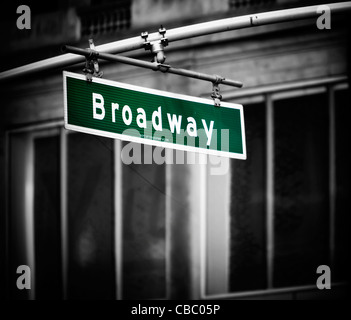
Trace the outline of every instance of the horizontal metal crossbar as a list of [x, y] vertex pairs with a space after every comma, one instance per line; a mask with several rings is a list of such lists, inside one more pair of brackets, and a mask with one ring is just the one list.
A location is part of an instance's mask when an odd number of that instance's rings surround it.
[[123, 56], [106, 53], [99, 52], [95, 50], [87, 49], [83, 49], [71, 46], [63, 46], [63, 51], [80, 55], [84, 56], [87, 58], [94, 56], [97, 58], [110, 61], [114, 61], [122, 63], [136, 66], [149, 69], [156, 71], [160, 71], [179, 75], [202, 80], [209, 81], [214, 83], [216, 82], [218, 83], [241, 88], [244, 85], [239, 81], [227, 79], [214, 75], [210, 75], [194, 71], [179, 68], [175, 68], [169, 65], [135, 59]]

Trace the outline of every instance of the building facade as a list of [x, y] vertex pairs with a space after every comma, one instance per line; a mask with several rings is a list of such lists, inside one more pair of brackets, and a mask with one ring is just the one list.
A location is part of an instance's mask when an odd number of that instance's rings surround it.
[[[350, 27], [346, 14], [331, 15], [331, 28], [319, 29], [314, 19], [287, 22], [214, 34], [170, 43], [166, 48], [167, 62], [173, 66], [236, 79], [245, 83], [241, 90], [220, 85], [223, 100], [244, 105], [247, 160], [205, 156], [189, 152], [174, 151], [69, 131], [63, 127], [63, 99], [62, 68], [1, 82], [2, 103], [0, 155], [1, 175], [1, 276], [5, 295], [11, 299], [325, 299], [345, 298], [349, 283], [347, 267], [350, 252], [349, 219], [350, 167], [350, 91]], [[1, 71], [61, 54], [60, 48], [64, 43], [86, 48], [90, 37], [98, 45], [139, 35], [142, 31], [156, 32], [161, 24], [167, 29], [211, 20], [320, 3], [288, 0], [248, 1], [225, 0], [215, 1], [135, 0], [123, 1], [68, 0], [48, 2], [45, 8], [36, 1], [28, 2], [31, 12], [31, 30], [19, 30], [16, 26], [16, 3], [7, 6], [10, 13], [2, 23], [7, 49], [3, 53]], [[202, 81], [125, 65], [100, 61], [103, 78], [150, 88], [211, 99], [212, 84]], [[31, 271], [31, 290], [19, 290], [16, 284], [19, 265], [28, 265]], [[319, 265], [330, 267], [332, 290], [320, 290], [316, 285]], [[126, 54], [138, 59], [151, 60], [151, 53], [141, 50]], [[64, 69], [82, 74], [84, 62]], [[129, 161], [131, 148], [134, 161]]]

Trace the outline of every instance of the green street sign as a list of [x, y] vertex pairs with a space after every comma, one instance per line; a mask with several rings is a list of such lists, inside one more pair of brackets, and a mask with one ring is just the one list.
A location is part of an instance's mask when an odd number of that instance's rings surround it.
[[222, 102], [220, 107], [215, 107], [213, 100], [199, 98], [140, 87], [94, 77], [92, 82], [88, 82], [85, 76], [64, 71], [63, 75], [64, 89], [64, 106], [65, 128], [76, 131], [112, 138], [175, 149], [200, 152], [213, 155], [224, 156], [240, 159], [246, 159], [246, 151], [244, 121], [243, 109], [242, 105]]

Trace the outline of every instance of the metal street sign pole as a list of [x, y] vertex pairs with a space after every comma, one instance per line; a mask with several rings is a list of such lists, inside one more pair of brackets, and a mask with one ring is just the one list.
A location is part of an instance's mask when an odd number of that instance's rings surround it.
[[[167, 38], [169, 42], [176, 41], [221, 32], [263, 25], [319, 17], [318, 9], [320, 5], [309, 6], [261, 13], [223, 19], [167, 30]], [[51, 69], [66, 67], [84, 61], [84, 57], [71, 54], [65, 54], [59, 56], [43, 60], [5, 71], [0, 73], [0, 82], [18, 77]], [[98, 52], [111, 53], [115, 54], [139, 49], [144, 47], [146, 41], [141, 37], [135, 37], [117, 41], [95, 47]], [[330, 8], [332, 14], [343, 12], [351, 10], [351, 2], [342, 2], [340, 3], [323, 4]], [[156, 41], [161, 40], [162, 36], [159, 32], [148, 34], [148, 41]]]

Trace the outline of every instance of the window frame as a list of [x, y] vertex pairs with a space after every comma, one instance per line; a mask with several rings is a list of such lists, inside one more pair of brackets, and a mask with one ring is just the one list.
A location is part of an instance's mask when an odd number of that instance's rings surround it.
[[[25, 179], [25, 183], [34, 186], [34, 139], [38, 137], [46, 137], [54, 134], [58, 134], [60, 141], [60, 157], [59, 161], [60, 171], [60, 207], [61, 247], [62, 293], [62, 299], [68, 299], [68, 261], [69, 257], [68, 246], [68, 180], [68, 135], [76, 132], [64, 129], [64, 120], [57, 120], [49, 122], [26, 126], [14, 129], [7, 130], [5, 134], [7, 155], [6, 164], [6, 168], [10, 168], [11, 164], [10, 145], [14, 135], [19, 134], [26, 134], [26, 142], [29, 151], [25, 151], [28, 155], [24, 164], [24, 172], [27, 172]], [[114, 177], [113, 179], [114, 195], [113, 204], [114, 226], [114, 237], [113, 241], [114, 247], [115, 281], [115, 300], [123, 300], [123, 184], [123, 167], [121, 158], [121, 154], [123, 146], [123, 141], [118, 139], [114, 139], [113, 170], [111, 173]], [[35, 249], [33, 224], [34, 220], [34, 187], [31, 192], [24, 195], [26, 204], [24, 212], [19, 213], [26, 218], [22, 227], [26, 231], [25, 240], [23, 243], [27, 243], [26, 248], [26, 254], [31, 267], [32, 278], [35, 279]], [[166, 241], [165, 271], [166, 277], [165, 289], [166, 293], [162, 299], [168, 299], [170, 295], [170, 291], [167, 284], [170, 270], [168, 254], [170, 250], [168, 230], [170, 230], [169, 207], [169, 201], [166, 201], [165, 219]], [[8, 225], [11, 212], [9, 203], [11, 202], [11, 193], [8, 191], [6, 195], [7, 202], [6, 209], [6, 221]], [[35, 280], [33, 280], [31, 288], [28, 298], [33, 301], [36, 297]], [[9, 170], [6, 170], [7, 174], [6, 179], [6, 184], [9, 188], [11, 184]], [[8, 242], [11, 236], [8, 228], [6, 237]], [[7, 256], [10, 257], [9, 246], [9, 241], [7, 247]], [[167, 164], [165, 173], [167, 177], [168, 166]]]
[[[232, 91], [224, 95], [225, 100], [230, 101], [234, 101], [244, 105], [244, 113], [245, 111], [245, 103], [254, 103], [261, 102], [265, 103], [266, 123], [266, 225], [266, 245], [267, 255], [266, 259], [267, 273], [267, 288], [262, 290], [253, 290], [237, 292], [226, 292], [214, 294], [206, 294], [208, 281], [207, 276], [207, 263], [211, 259], [208, 255], [207, 238], [208, 219], [207, 215], [212, 214], [207, 211], [204, 224], [201, 249], [203, 257], [202, 261], [206, 264], [203, 269], [203, 273], [201, 276], [201, 299], [226, 299], [260, 297], [266, 297], [285, 294], [295, 295], [302, 292], [314, 291], [317, 287], [313, 285], [297, 286], [278, 288], [273, 288], [274, 262], [274, 102], [283, 99], [322, 93], [327, 93], [328, 99], [328, 105], [329, 121], [328, 125], [329, 147], [328, 157], [329, 161], [329, 255], [332, 266], [334, 261], [335, 241], [334, 242], [335, 231], [335, 207], [336, 185], [335, 144], [336, 125], [335, 122], [335, 97], [334, 93], [339, 90], [345, 90], [349, 89], [348, 80], [347, 76], [332, 77], [286, 83], [274, 85], [269, 85], [256, 88], [241, 89], [240, 91]], [[226, 270], [222, 275], [218, 275], [221, 283], [229, 283], [229, 270]], [[225, 252], [222, 260], [217, 259], [216, 263], [223, 261], [227, 262], [229, 258], [229, 251]], [[341, 282], [339, 283], [332, 283], [332, 287], [343, 287], [347, 283]], [[230, 234], [222, 234], [223, 238], [230, 239]], [[225, 270], [226, 266], [221, 265], [218, 270]], [[223, 224], [222, 230], [229, 230]], [[226, 214], [229, 216], [229, 209]]]
[[[12, 182], [10, 180], [10, 172], [12, 172], [11, 163], [12, 148], [21, 153], [24, 165], [23, 170], [24, 174], [20, 181], [16, 178], [15, 184], [22, 182], [25, 186], [25, 191], [21, 193], [25, 204], [22, 209], [18, 208], [15, 210], [16, 218], [20, 219], [24, 219], [23, 225], [19, 227], [23, 229], [24, 233], [18, 241], [25, 247], [25, 256], [31, 268], [31, 275], [35, 280], [35, 259], [34, 210], [34, 139], [42, 137], [48, 137], [56, 135], [60, 135], [60, 129], [57, 125], [51, 124], [43, 124], [11, 130], [7, 130], [5, 135], [6, 143], [6, 182], [7, 190], [12, 190]], [[10, 207], [12, 203], [12, 195], [11, 191], [7, 191], [6, 196], [6, 210], [7, 232], [6, 236], [7, 242], [7, 264], [10, 265], [10, 251], [9, 253], [11, 233], [13, 229], [10, 225]], [[34, 300], [36, 296], [35, 281], [33, 281], [28, 296], [29, 300]], [[17, 146], [12, 145], [12, 141], [18, 138], [12, 136], [17, 134], [26, 134], [25, 138], [19, 137], [22, 141], [20, 147], [17, 142]], [[18, 231], [18, 225], [13, 227]], [[21, 146], [25, 147], [21, 150], [19, 150]]]
[[[6, 147], [7, 152], [6, 167], [10, 169], [11, 157], [9, 153], [12, 136], [16, 134], [27, 134], [28, 144], [28, 161], [26, 161], [24, 170], [28, 173], [25, 183], [34, 185], [34, 177], [33, 173], [34, 169], [34, 152], [33, 148], [34, 139], [38, 137], [46, 137], [54, 134], [58, 134], [60, 141], [60, 194], [61, 248], [61, 253], [62, 261], [61, 265], [62, 275], [62, 290], [63, 294], [62, 299], [66, 300], [68, 295], [68, 285], [67, 281], [68, 267], [68, 195], [67, 191], [68, 171], [68, 135], [75, 132], [64, 129], [64, 120], [57, 120], [51, 122], [27, 126], [6, 131]], [[122, 196], [122, 190], [121, 179], [113, 179], [114, 189], [114, 197], [113, 202], [115, 219], [114, 220], [114, 240], [115, 250], [114, 254], [116, 279], [115, 288], [115, 299], [122, 299], [122, 231], [122, 208], [121, 204]], [[24, 227], [28, 236], [28, 254], [31, 265], [32, 278], [35, 279], [35, 249], [33, 223], [25, 223]], [[24, 215], [33, 221], [34, 217], [33, 207], [34, 203], [34, 192], [25, 195], [26, 206]], [[115, 140], [114, 159], [120, 159], [121, 145], [121, 140]], [[122, 173], [121, 161], [114, 161], [114, 176], [121, 177]], [[10, 191], [6, 196], [7, 200], [6, 213], [6, 220], [9, 221], [10, 215]], [[34, 280], [30, 292], [29, 299], [33, 301], [36, 297], [35, 284]], [[10, 174], [8, 173], [6, 177], [7, 181], [5, 185], [10, 186]], [[10, 236], [10, 232], [7, 227], [7, 240]], [[9, 243], [7, 247], [9, 251]], [[8, 251], [7, 256], [10, 256]]]

